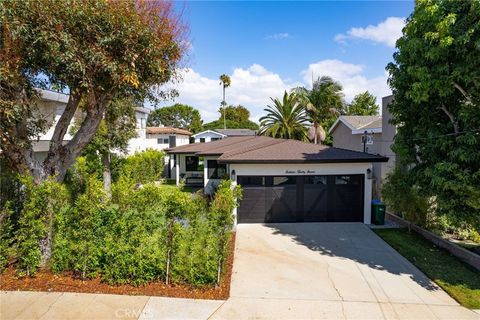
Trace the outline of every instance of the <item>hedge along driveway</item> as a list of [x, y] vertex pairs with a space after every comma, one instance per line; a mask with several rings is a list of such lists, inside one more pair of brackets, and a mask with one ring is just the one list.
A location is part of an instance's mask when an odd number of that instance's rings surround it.
[[472, 267], [464, 263], [444, 250], [439, 248], [415, 233], [410, 233], [405, 229], [375, 229], [374, 231], [395, 249], [422, 271], [431, 279], [462, 305], [469, 308], [480, 309], [480, 273]]

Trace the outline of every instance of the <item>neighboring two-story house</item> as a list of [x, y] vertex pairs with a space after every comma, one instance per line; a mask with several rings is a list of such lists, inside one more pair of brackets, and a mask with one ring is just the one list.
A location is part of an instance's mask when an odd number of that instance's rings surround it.
[[373, 164], [373, 175], [375, 179], [373, 185], [374, 189], [373, 192], [375, 197], [380, 197], [381, 186], [389, 172], [394, 168], [396, 161], [396, 157], [391, 149], [396, 130], [395, 126], [390, 123], [391, 115], [388, 111], [387, 106], [392, 100], [394, 96], [387, 96], [382, 99], [382, 116], [340, 116], [328, 131], [332, 135], [334, 147], [358, 151], [364, 151], [368, 153], [389, 157], [387, 162]]
[[[172, 148], [178, 146], [186, 145], [190, 143], [190, 139], [191, 133], [187, 130], [177, 128], [169, 127], [146, 127], [146, 138], [144, 142], [145, 148], [159, 150], [164, 150], [168, 148]], [[167, 154], [165, 157], [165, 163], [164, 176], [168, 178], [174, 178], [176, 173], [175, 172], [176, 169], [173, 163], [170, 166], [170, 155]]]
[[[47, 155], [51, 139], [57, 122], [64, 111], [70, 95], [53, 91], [41, 89], [38, 89], [40, 94], [40, 98], [37, 104], [39, 111], [50, 127], [46, 132], [38, 137], [33, 145], [34, 155], [41, 162]], [[136, 107], [135, 110], [137, 137], [130, 140], [127, 148], [128, 154], [132, 154], [136, 152], [145, 150], [148, 146], [146, 142], [147, 132], [146, 122], [150, 110], [142, 107]], [[70, 128], [82, 115], [81, 111], [79, 108], [75, 114], [67, 131], [64, 137], [64, 143], [71, 140]], [[170, 146], [166, 145], [165, 148]]]

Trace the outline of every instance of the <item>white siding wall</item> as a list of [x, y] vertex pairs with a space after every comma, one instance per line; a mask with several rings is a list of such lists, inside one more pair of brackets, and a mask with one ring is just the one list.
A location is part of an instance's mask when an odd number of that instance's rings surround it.
[[212, 138], [219, 138], [219, 139], [223, 138], [223, 136], [219, 134], [214, 132], [209, 131], [207, 132], [199, 133], [199, 134], [195, 136], [195, 143], [200, 143], [200, 139], [203, 138], [205, 139], [205, 142], [210, 142]]
[[146, 128], [147, 114], [143, 112], [139, 112], [137, 111], [135, 112], [136, 120], [136, 127], [137, 137], [130, 140], [129, 143], [127, 150], [128, 150], [128, 154], [133, 154], [136, 152], [140, 152], [146, 150]]
[[[147, 134], [146, 141], [146, 147], [149, 148], [159, 150], [164, 150], [168, 148], [169, 148], [169, 143], [163, 143], [164, 139], [169, 139], [170, 136], [176, 136], [176, 147], [184, 145], [189, 144], [189, 136], [183, 135], [177, 135], [171, 134], [173, 135], [165, 134]], [[158, 143], [158, 139], [162, 139], [161, 140], [162, 143]]]

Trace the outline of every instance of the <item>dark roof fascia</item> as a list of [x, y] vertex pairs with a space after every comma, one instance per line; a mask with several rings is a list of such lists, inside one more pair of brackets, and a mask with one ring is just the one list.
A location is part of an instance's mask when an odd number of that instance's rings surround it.
[[168, 150], [164, 150], [169, 154], [192, 154], [196, 156], [220, 156], [224, 154], [222, 153], [217, 153], [219, 152], [213, 153], [206, 152], [192, 151], [182, 151], [172, 152]]
[[195, 155], [202, 156], [219, 156], [223, 155], [223, 153], [213, 152], [199, 152], [195, 153]]
[[258, 160], [249, 159], [251, 160], [238, 160], [218, 159], [218, 163], [241, 164], [243, 163], [248, 164], [273, 163], [285, 164], [286, 163], [357, 163], [388, 162], [388, 157], [378, 157], [380, 158], [354, 159], [331, 159], [307, 160], [309, 159], [303, 160], [297, 160], [299, 159], [291, 160], [286, 159], [284, 160], [277, 159], [275, 160], [267, 160], [269, 159], [262, 160], [258, 159]]
[[168, 154], [196, 154], [199, 152], [194, 150], [190, 151], [180, 151], [172, 152], [171, 150], [165, 149], [164, 151]]

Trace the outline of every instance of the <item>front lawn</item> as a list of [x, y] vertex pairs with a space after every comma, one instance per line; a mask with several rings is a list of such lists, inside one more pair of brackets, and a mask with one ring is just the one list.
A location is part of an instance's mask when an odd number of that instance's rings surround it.
[[[164, 183], [163, 182], [162, 187], [167, 189], [170, 188], [176, 188], [176, 181], [173, 179], [166, 179]], [[188, 186], [183, 186], [181, 189], [181, 191], [188, 193], [193, 193], [200, 189], [201, 188], [196, 188]]]
[[480, 274], [477, 270], [461, 261], [444, 250], [439, 248], [430, 242], [414, 232], [410, 233], [405, 229], [374, 229], [373, 231], [382, 238], [403, 256], [411, 262], [442, 288], [463, 306], [474, 309], [480, 308]]

